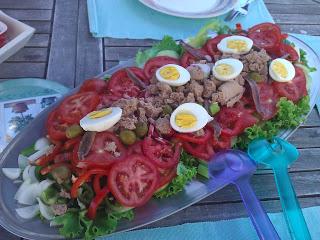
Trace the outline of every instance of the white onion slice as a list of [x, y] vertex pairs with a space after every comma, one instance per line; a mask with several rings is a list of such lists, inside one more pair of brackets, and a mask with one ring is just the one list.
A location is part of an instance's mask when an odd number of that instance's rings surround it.
[[39, 206], [40, 212], [43, 217], [48, 220], [52, 220], [54, 217], [55, 216], [52, 209], [48, 206], [43, 203], [40, 198], [37, 198], [37, 200], [39, 204]]
[[39, 150], [33, 154], [28, 157], [29, 160], [33, 162], [34, 161], [36, 160], [47, 153], [50, 148], [53, 148], [53, 145], [49, 145], [51, 146], [47, 146]]
[[18, 189], [14, 197], [15, 201], [16, 200], [19, 198], [20, 198], [21, 193], [24, 189], [30, 185], [31, 185], [30, 179], [28, 180], [23, 182]]
[[35, 205], [19, 208], [16, 209], [17, 214], [22, 218], [27, 219], [31, 219], [36, 216], [39, 211], [39, 205], [37, 204]]
[[19, 168], [2, 168], [2, 171], [4, 175], [8, 178], [12, 180], [14, 180], [18, 178], [19, 178], [19, 177], [21, 173], [21, 169]]
[[50, 141], [45, 137], [41, 137], [43, 138], [39, 138], [35, 143], [35, 148], [34, 146], [35, 150], [37, 150], [38, 151], [44, 148], [49, 146], [50, 145]]
[[32, 183], [32, 184], [25, 186], [20, 193], [17, 198], [18, 203], [26, 205], [32, 205], [36, 203], [36, 198], [38, 197], [39, 189], [39, 184], [37, 183]]
[[38, 181], [35, 175], [35, 171], [36, 167], [34, 166], [29, 165], [24, 169], [23, 176], [23, 180], [25, 181], [29, 179], [30, 179], [31, 184], [32, 183], [37, 183]]
[[29, 161], [28, 157], [27, 157], [23, 155], [19, 154], [18, 159], [18, 164], [19, 168], [24, 169], [26, 167], [27, 167]]

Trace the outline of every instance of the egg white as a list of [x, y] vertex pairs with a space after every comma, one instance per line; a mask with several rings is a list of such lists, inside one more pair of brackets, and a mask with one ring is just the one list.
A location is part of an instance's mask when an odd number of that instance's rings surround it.
[[98, 118], [90, 118], [90, 113], [88, 114], [80, 120], [80, 126], [86, 131], [93, 131], [100, 132], [105, 131], [111, 128], [120, 120], [122, 113], [122, 109], [118, 107], [111, 107], [112, 111], [111, 113], [105, 116]]
[[[201, 105], [194, 103], [184, 103], [178, 107], [174, 110], [170, 117], [170, 124], [173, 129], [178, 132], [183, 133], [188, 133], [195, 132], [205, 127], [207, 123], [214, 119], [208, 114], [208, 113], [205, 108], [204, 109]], [[196, 125], [191, 128], [182, 128], [178, 126], [177, 125], [175, 120], [178, 113], [189, 113], [194, 115], [197, 119]]]
[[[278, 58], [272, 61], [269, 67], [269, 74], [271, 78], [275, 81], [280, 82], [288, 82], [292, 80], [295, 76], [295, 69], [292, 63], [286, 59]], [[288, 76], [284, 78], [278, 74], [273, 70], [273, 67], [276, 62], [279, 62], [283, 64], [288, 72]]]
[[[191, 78], [190, 74], [187, 69], [186, 69], [181, 66], [174, 64], [168, 64], [163, 66], [156, 71], [156, 77], [158, 81], [166, 83], [171, 86], [181, 86], [185, 84], [190, 81]], [[164, 78], [160, 75], [160, 71], [166, 67], [175, 67], [179, 73], [180, 75], [178, 79], [176, 80], [168, 80]]]
[[[253, 45], [253, 41], [249, 38], [242, 36], [228, 36], [230, 37], [223, 38], [219, 43], [217, 46], [218, 50], [224, 53], [237, 54], [244, 54], [248, 53], [251, 49]], [[228, 48], [227, 43], [231, 40], [241, 40], [246, 42], [246, 49], [242, 51], [239, 52], [237, 49]]]
[[[213, 67], [212, 72], [215, 78], [221, 81], [228, 81], [233, 79], [239, 76], [243, 69], [243, 63], [240, 61], [236, 59], [230, 58], [226, 58], [228, 59], [222, 59], [216, 62], [214, 66]], [[233, 68], [233, 72], [230, 74], [225, 76], [221, 75], [217, 72], [215, 68], [222, 64], [227, 64], [232, 66]]]

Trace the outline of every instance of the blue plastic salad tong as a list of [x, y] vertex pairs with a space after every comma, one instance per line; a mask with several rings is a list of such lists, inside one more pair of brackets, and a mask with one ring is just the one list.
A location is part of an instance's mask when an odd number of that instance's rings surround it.
[[251, 160], [247, 154], [241, 151], [235, 150], [228, 150], [217, 153], [210, 161], [208, 166], [209, 176], [213, 179], [218, 181], [224, 179], [222, 180], [227, 180], [231, 183], [235, 184], [239, 192], [252, 222], [260, 239], [267, 240], [275, 240], [280, 239], [275, 229], [255, 194], [250, 184], [250, 179], [253, 174], [256, 170], [256, 164]]
[[275, 137], [270, 143], [265, 139], [259, 139], [255, 140], [249, 144], [248, 151], [249, 156], [258, 163], [262, 163], [272, 168], [274, 172], [274, 176], [279, 194], [282, 207], [288, 225], [291, 238], [297, 240], [311, 240], [311, 237], [297, 198], [287, 170], [288, 165], [295, 161], [299, 155], [298, 150], [293, 145], [282, 139]]

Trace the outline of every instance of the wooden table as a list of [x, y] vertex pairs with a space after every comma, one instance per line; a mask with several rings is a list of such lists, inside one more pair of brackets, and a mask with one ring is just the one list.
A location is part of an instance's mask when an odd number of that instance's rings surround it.
[[[79, 84], [85, 79], [96, 75], [116, 64], [121, 60], [125, 60], [134, 56], [138, 50], [146, 48], [156, 41], [152, 40], [112, 39], [113, 38], [96, 39], [91, 37], [88, 30], [86, 0], [13, 0], [0, 0], [0, 9], [6, 13], [36, 28], [36, 33], [27, 46], [5, 62], [0, 65], [0, 81], [7, 78], [32, 77], [45, 78], [59, 82], [69, 87], [73, 87]], [[320, 206], [320, 118], [314, 109], [306, 122], [289, 140], [300, 149], [301, 157], [290, 169], [290, 174], [302, 207]], [[243, 217], [247, 215], [238, 193], [233, 186], [229, 186], [204, 200], [174, 215], [156, 223], [151, 226], [165, 226], [207, 220], [218, 220]], [[266, 0], [267, 6], [275, 20], [285, 32], [304, 33], [315, 35], [320, 35], [320, 0]], [[270, 173], [254, 175], [252, 182], [255, 190], [265, 209], [269, 212], [279, 212], [281, 208], [273, 177]], [[20, 239], [0, 228], [0, 240]]]

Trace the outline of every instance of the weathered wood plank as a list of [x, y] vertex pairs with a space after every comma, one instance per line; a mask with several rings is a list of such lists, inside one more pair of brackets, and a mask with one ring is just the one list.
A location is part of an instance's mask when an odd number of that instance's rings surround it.
[[108, 61], [113, 61], [118, 60], [116, 61], [122, 60], [126, 60], [130, 58], [133, 58], [139, 50], [143, 50], [147, 48], [148, 47], [106, 47], [105, 50], [105, 60]]
[[22, 10], [18, 9], [18, 10], [7, 9], [3, 11], [10, 16], [19, 20], [38, 20], [43, 21], [47, 20], [47, 21], [51, 20], [51, 18], [52, 10]]
[[301, 128], [296, 131], [289, 139], [290, 142], [299, 148], [313, 148], [320, 147], [320, 128], [318, 127], [310, 128]]
[[104, 64], [104, 71], [105, 71], [113, 67], [114, 66], [118, 65], [119, 63], [119, 61], [106, 61]]
[[[313, 172], [307, 172], [289, 173], [292, 180], [297, 196], [302, 197], [311, 197], [315, 195], [320, 195], [320, 171]], [[278, 194], [275, 183], [274, 178], [272, 174], [265, 175], [253, 175], [251, 183], [259, 199], [265, 200], [272, 199], [279, 199]], [[225, 202], [230, 202], [241, 201], [240, 196], [234, 185], [230, 185], [207, 198], [201, 201], [201, 204], [205, 204]]]
[[34, 77], [44, 78], [45, 76], [46, 63], [20, 63], [16, 62], [12, 63], [7, 63], [5, 62], [1, 64], [0, 73], [0, 79], [7, 78], [11, 79], [12, 78]]
[[320, 14], [320, 5], [316, 4], [311, 5], [303, 4], [295, 5], [291, 5], [289, 8], [287, 4], [267, 4], [266, 6], [272, 15], [275, 14], [311, 14], [309, 13], [316, 14]]
[[18, 237], [10, 233], [0, 226], [0, 233], [1, 239], [6, 240], [20, 240], [20, 237]]
[[69, 87], [73, 87], [75, 78], [76, 64], [77, 33], [78, 27], [78, 1], [72, 1], [56, 0], [53, 26], [52, 35], [51, 47], [49, 56], [49, 60], [47, 72], [47, 78], [61, 83]]
[[51, 31], [51, 22], [49, 21], [36, 21], [30, 20], [32, 21], [21, 21], [32, 27], [36, 29], [35, 33], [45, 34], [46, 33], [50, 33]]
[[275, 21], [276, 22], [280, 24], [298, 24], [315, 25], [319, 24], [320, 20], [320, 15], [318, 15], [308, 14], [308, 17], [305, 16], [307, 15], [301, 14], [272, 14], [273, 17]]
[[320, 117], [318, 112], [315, 107], [306, 120], [303, 124], [303, 126], [312, 127], [320, 126]]
[[[205, 221], [215, 221], [231, 219], [243, 217], [248, 217], [246, 210], [242, 202], [237, 203], [223, 203], [207, 205], [194, 205], [190, 207], [164, 219], [150, 225], [146, 226], [146, 228], [153, 227], [162, 227], [182, 224], [187, 223]], [[281, 205], [279, 200], [273, 200], [269, 201], [263, 201], [262, 204], [265, 209], [268, 213], [281, 212]], [[310, 198], [300, 198], [299, 200], [301, 207], [305, 208], [320, 205], [320, 196]]]
[[47, 58], [47, 48], [24, 48], [22, 49], [12, 56], [6, 61], [10, 62], [46, 62]]
[[0, 8], [15, 9], [52, 9], [53, 7], [54, 0], [13, 0], [1, 0], [0, 3]]
[[320, 26], [318, 25], [300, 25], [284, 24], [280, 24], [281, 28], [284, 32], [293, 33], [297, 33], [313, 35], [320, 35]]
[[87, 13], [87, 6], [86, 1], [79, 1], [79, 12], [78, 27], [77, 48], [76, 71], [76, 75], [75, 84], [76, 86], [82, 83], [82, 81], [88, 78], [95, 76], [103, 71], [103, 48], [102, 39], [97, 38], [93, 38], [90, 33], [89, 28]]
[[48, 47], [49, 45], [50, 35], [48, 34], [34, 34], [30, 40], [31, 41], [27, 42], [26, 47]]

